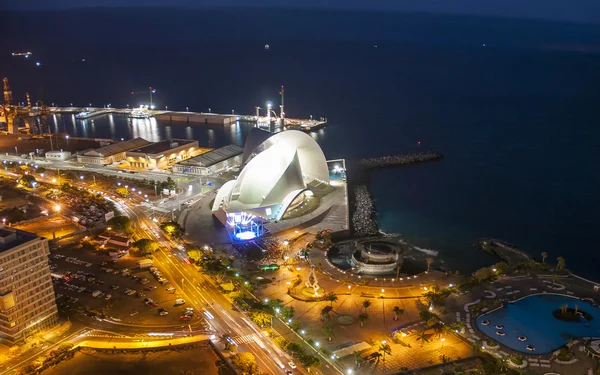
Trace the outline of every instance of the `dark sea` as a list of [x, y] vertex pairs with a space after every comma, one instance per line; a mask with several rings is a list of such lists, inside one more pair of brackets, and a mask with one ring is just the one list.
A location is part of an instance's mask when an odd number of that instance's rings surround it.
[[[496, 261], [472, 247], [480, 237], [494, 237], [512, 243], [538, 257], [543, 250], [549, 253], [549, 261], [563, 255], [570, 270], [589, 278], [599, 279], [598, 227], [600, 223], [600, 30], [597, 26], [420, 14], [287, 11], [235, 9], [204, 10], [162, 9], [108, 9], [32, 14], [16, 13], [4, 18], [0, 31], [9, 37], [0, 41], [0, 74], [10, 79], [15, 100], [25, 101], [25, 91], [47, 103], [123, 107], [148, 103], [148, 86], [156, 87], [154, 101], [158, 108], [225, 113], [254, 114], [254, 108], [270, 101], [279, 106], [279, 85], [285, 85], [287, 117], [328, 117], [329, 126], [312, 134], [329, 158], [356, 158], [422, 150], [438, 151], [445, 155], [443, 162], [374, 171], [370, 187], [376, 201], [379, 223], [384, 230], [402, 234], [411, 244], [439, 252], [438, 266], [467, 272]], [[239, 124], [219, 130], [142, 121], [130, 125], [119, 115], [74, 123], [69, 116], [56, 116], [53, 130], [86, 137], [117, 138], [145, 137], [150, 140], [188, 138], [213, 147], [234, 143], [242, 144], [250, 126]], [[9, 53], [28, 50], [34, 53], [29, 59], [13, 57]]]

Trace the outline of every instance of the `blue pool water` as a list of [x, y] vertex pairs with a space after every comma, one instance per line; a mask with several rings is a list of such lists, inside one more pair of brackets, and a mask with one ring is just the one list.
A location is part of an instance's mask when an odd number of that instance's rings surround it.
[[[600, 336], [600, 308], [593, 306], [589, 303], [578, 299], [559, 295], [542, 294], [527, 297], [492, 312], [479, 317], [476, 322], [479, 329], [492, 339], [516, 351], [531, 354], [545, 354], [555, 350], [568, 342], [569, 338], [574, 337]], [[585, 320], [579, 322], [566, 322], [558, 320], [552, 315], [553, 311], [558, 309], [563, 303], [572, 308], [577, 304], [580, 310], [587, 311], [593, 318], [586, 327]], [[496, 325], [504, 325], [505, 336], [496, 335]], [[535, 347], [534, 353], [525, 349], [526, 345], [531, 345]], [[518, 340], [518, 336], [526, 336], [527, 340], [523, 342]], [[490, 322], [487, 326], [480, 324], [486, 320]]]

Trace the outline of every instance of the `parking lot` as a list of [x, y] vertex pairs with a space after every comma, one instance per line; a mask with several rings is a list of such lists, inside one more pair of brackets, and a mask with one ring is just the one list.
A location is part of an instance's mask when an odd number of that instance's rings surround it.
[[188, 305], [177, 300], [183, 298], [167, 279], [163, 278], [155, 271], [151, 273], [150, 268], [140, 269], [137, 264], [137, 260], [142, 259], [126, 256], [112, 262], [106, 252], [82, 249], [80, 245], [53, 250], [50, 259], [56, 296], [59, 309], [72, 313], [87, 313], [91, 320], [103, 318], [121, 323], [141, 325], [177, 325], [195, 323], [200, 323], [201, 318], [196, 313], [190, 314]]

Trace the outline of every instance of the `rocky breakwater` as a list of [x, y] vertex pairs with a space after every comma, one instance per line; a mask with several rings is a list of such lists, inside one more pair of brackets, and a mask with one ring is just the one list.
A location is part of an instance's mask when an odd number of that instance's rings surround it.
[[502, 259], [508, 263], [515, 265], [520, 263], [529, 261], [531, 259], [529, 255], [523, 251], [512, 245], [502, 241], [495, 239], [480, 239], [473, 245], [477, 248], [483, 251], [491, 254]]
[[418, 152], [414, 153], [402, 153], [393, 155], [365, 158], [347, 162], [348, 174], [348, 186], [350, 194], [350, 199], [351, 223], [353, 234], [359, 237], [376, 236], [381, 234], [376, 221], [376, 208], [371, 195], [368, 189], [369, 179], [369, 170], [379, 168], [401, 166], [441, 160], [443, 155], [436, 152]]
[[402, 153], [393, 155], [376, 157], [366, 158], [358, 160], [356, 164], [364, 168], [370, 169], [406, 165], [440, 160], [444, 157], [441, 153], [433, 152], [418, 152], [414, 153]]

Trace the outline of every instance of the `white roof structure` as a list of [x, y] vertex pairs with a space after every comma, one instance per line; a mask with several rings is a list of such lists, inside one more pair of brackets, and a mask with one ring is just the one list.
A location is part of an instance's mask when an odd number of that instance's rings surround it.
[[[329, 173], [324, 154], [312, 137], [301, 131], [290, 130], [267, 136], [252, 137], [252, 132], [248, 138], [263, 138], [260, 143], [248, 142], [244, 152], [246, 163], [238, 178], [224, 184], [218, 192], [213, 207], [213, 211], [223, 210], [228, 214], [239, 213], [243, 212], [268, 219], [279, 220], [283, 215], [288, 207], [298, 195], [307, 189], [307, 185], [314, 180], [329, 184]], [[255, 133], [261, 131], [257, 128]]]

